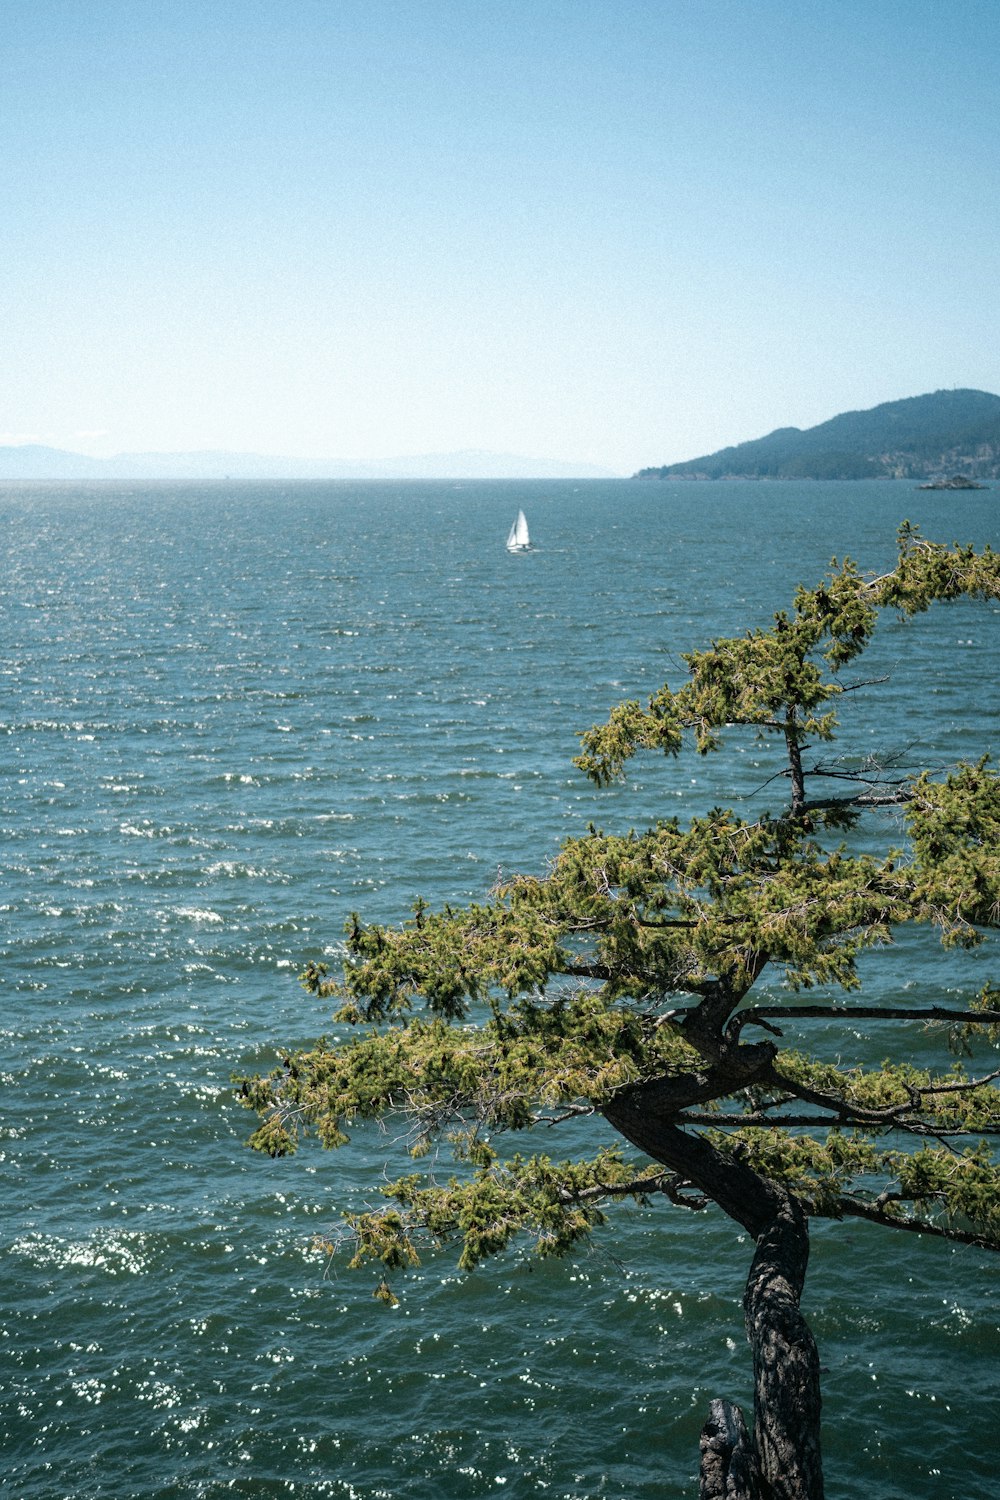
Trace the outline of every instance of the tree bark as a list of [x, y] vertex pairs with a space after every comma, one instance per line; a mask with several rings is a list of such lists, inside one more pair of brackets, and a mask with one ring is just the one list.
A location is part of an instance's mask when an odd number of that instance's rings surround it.
[[774, 1500], [824, 1500], [820, 1444], [820, 1391], [818, 1350], [799, 1305], [805, 1277], [809, 1251], [807, 1220], [797, 1200], [788, 1194], [785, 1205], [760, 1236], [748, 1278], [744, 1301], [746, 1329], [753, 1353], [754, 1379], [754, 1449], [764, 1496]]
[[702, 1435], [701, 1500], [824, 1500], [821, 1460], [819, 1359], [815, 1341], [799, 1306], [808, 1260], [808, 1223], [798, 1200], [733, 1156], [719, 1150], [699, 1134], [687, 1134], [656, 1109], [657, 1089], [640, 1085], [616, 1095], [603, 1109], [610, 1123], [641, 1150], [693, 1183], [754, 1237], [756, 1246], [744, 1298], [745, 1328], [754, 1356], [754, 1431], [749, 1438], [739, 1407], [716, 1400]]
[[801, 813], [805, 804], [805, 780], [802, 766], [801, 749], [798, 738], [795, 712], [794, 708], [789, 708], [784, 728], [789, 763], [792, 792], [790, 812], [795, 816]]
[[731, 1402], [715, 1399], [710, 1402], [710, 1415], [701, 1433], [700, 1500], [760, 1500], [757, 1465], [752, 1443], [740, 1408]]

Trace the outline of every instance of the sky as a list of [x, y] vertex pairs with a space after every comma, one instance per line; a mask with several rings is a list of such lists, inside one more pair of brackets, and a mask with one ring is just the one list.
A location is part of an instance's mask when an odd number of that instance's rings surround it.
[[787, 425], [808, 427], [840, 412], [955, 385], [1000, 392], [1000, 3], [996, 0], [334, 0], [0, 0], [0, 443], [39, 442], [89, 453], [223, 449], [361, 461], [475, 449], [599, 465], [617, 474], [692, 457]]

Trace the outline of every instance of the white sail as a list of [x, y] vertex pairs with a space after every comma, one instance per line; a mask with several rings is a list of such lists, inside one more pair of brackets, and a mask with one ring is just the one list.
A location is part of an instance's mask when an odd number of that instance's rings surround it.
[[511, 551], [518, 551], [527, 550], [530, 546], [530, 540], [528, 526], [523, 510], [519, 510], [516, 518], [510, 530], [507, 541], [507, 549]]

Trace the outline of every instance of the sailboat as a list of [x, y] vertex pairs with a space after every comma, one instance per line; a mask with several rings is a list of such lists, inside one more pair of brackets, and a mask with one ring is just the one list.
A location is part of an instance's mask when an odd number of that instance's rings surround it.
[[506, 545], [509, 552], [521, 552], [529, 550], [531, 546], [527, 521], [523, 511], [519, 509], [517, 516], [510, 530]]

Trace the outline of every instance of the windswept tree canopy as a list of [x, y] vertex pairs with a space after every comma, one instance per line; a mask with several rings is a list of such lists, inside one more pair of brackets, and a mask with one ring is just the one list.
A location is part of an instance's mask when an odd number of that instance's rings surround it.
[[[1000, 598], [1000, 556], [931, 542], [904, 525], [895, 568], [872, 578], [845, 560], [763, 628], [686, 655], [687, 682], [623, 704], [582, 737], [581, 769], [599, 784], [617, 780], [638, 751], [718, 753], [732, 728], [748, 726], [778, 753], [771, 785], [782, 805], [751, 819], [717, 807], [683, 825], [671, 818], [623, 835], [591, 829], [564, 844], [543, 875], [504, 879], [481, 904], [436, 912], [419, 903], [398, 929], [350, 921], [343, 977], [310, 963], [302, 980], [311, 991], [338, 997], [344, 1038], [287, 1055], [270, 1077], [241, 1080], [243, 1101], [261, 1116], [251, 1144], [275, 1156], [290, 1153], [304, 1130], [339, 1148], [358, 1121], [403, 1117], [415, 1168], [380, 1189], [384, 1202], [348, 1218], [354, 1265], [372, 1261], [385, 1273], [416, 1263], [423, 1243], [458, 1241], [466, 1269], [526, 1233], [540, 1255], [562, 1254], [604, 1222], [614, 1200], [663, 1198], [690, 1210], [716, 1203], [762, 1243], [772, 1225], [848, 1216], [1000, 1249], [1000, 1178], [992, 1145], [1000, 1129], [1000, 991], [985, 985], [961, 1000], [913, 1006], [895, 997], [870, 1005], [859, 994], [859, 957], [907, 927], [925, 929], [944, 944], [973, 949], [1000, 923], [1000, 785], [988, 760], [897, 778], [814, 765], [806, 750], [835, 739], [841, 697], [859, 687], [845, 672], [865, 650], [884, 610], [915, 617], [934, 603]], [[602, 1116], [635, 1151], [601, 1145], [582, 1158], [540, 1153], [505, 1145], [533, 1127]], [[844, 1024], [843, 1061], [835, 1063], [784, 1042], [782, 1031]], [[893, 847], [879, 847], [861, 821], [888, 803], [898, 805]], [[432, 1144], [449, 1144], [457, 1163], [451, 1179], [420, 1175], [418, 1162]], [[935, 1067], [912, 1064], [911, 1028], [937, 1028], [941, 1054]], [[875, 1065], [855, 1036], [875, 1022], [889, 1058]], [[759, 1003], [753, 989], [764, 973], [781, 979], [787, 996]], [[819, 1494], [813, 1480], [788, 1494]]]

